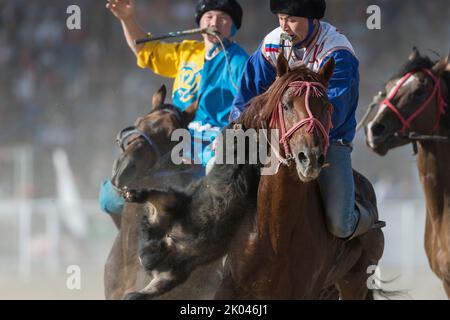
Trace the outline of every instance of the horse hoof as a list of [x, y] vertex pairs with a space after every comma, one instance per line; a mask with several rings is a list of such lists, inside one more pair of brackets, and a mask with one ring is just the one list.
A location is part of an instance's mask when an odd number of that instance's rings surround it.
[[138, 292], [132, 292], [127, 294], [126, 294], [123, 299], [124, 300], [146, 300], [146, 295]]

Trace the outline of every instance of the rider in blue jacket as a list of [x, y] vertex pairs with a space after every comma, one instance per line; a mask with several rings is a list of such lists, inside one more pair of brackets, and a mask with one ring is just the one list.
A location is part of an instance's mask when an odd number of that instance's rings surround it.
[[[340, 238], [349, 239], [364, 233], [375, 226], [377, 217], [376, 208], [355, 201], [355, 191], [351, 161], [352, 141], [355, 135], [356, 124], [355, 113], [358, 102], [359, 79], [358, 60], [348, 39], [333, 26], [320, 20], [324, 15], [326, 7], [325, 0], [270, 0], [271, 11], [278, 16], [280, 26], [268, 34], [247, 62], [238, 93], [234, 100], [229, 120], [236, 120], [252, 98], [265, 92], [274, 81], [276, 77], [276, 63], [278, 55], [283, 51], [291, 67], [300, 63], [317, 72], [331, 57], [335, 60], [336, 66], [327, 91], [328, 98], [335, 108], [332, 117], [333, 127], [330, 132], [330, 138], [331, 144], [327, 154], [326, 162], [332, 165], [322, 171], [318, 181], [320, 187], [326, 211], [326, 217], [327, 225], [331, 233]], [[291, 41], [284, 42], [284, 51], [279, 45], [283, 43], [282, 34], [287, 34], [292, 37]]]

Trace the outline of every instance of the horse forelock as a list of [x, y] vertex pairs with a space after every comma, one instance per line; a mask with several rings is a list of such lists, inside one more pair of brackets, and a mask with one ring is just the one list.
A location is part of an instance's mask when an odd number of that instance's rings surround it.
[[[157, 112], [164, 111], [171, 113], [181, 125], [182, 116], [182, 112], [181, 109], [172, 104], [163, 104], [151, 110], [145, 117], [141, 118], [145, 121]], [[163, 131], [163, 128], [159, 125], [157, 125], [152, 122], [151, 121], [148, 125], [149, 130], [150, 129], [151, 133], [157, 133]]]
[[244, 112], [241, 117], [241, 120], [245, 127], [250, 128], [260, 128], [262, 122], [267, 124], [278, 104], [282, 99], [289, 86], [290, 83], [297, 81], [319, 82], [323, 84], [324, 83], [319, 74], [307, 68], [306, 66], [300, 65], [281, 77], [277, 78], [273, 84], [269, 88], [266, 92], [254, 98], [250, 101], [249, 106]]
[[407, 60], [407, 62], [403, 64], [398, 72], [391, 77], [388, 81], [391, 81], [402, 77], [408, 73], [412, 73], [422, 69], [428, 69], [432, 68], [435, 62], [434, 62], [427, 56], [423, 56], [422, 57], [421, 55], [412, 60]]

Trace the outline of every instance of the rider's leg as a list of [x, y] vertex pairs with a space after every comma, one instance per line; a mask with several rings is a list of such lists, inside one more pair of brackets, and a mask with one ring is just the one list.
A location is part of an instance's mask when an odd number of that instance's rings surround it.
[[331, 165], [323, 169], [319, 178], [319, 184], [326, 212], [326, 219], [328, 227], [331, 233], [337, 237], [351, 239], [360, 235], [374, 228], [384, 227], [384, 222], [379, 222], [376, 207], [371, 203], [363, 199], [355, 199], [355, 190], [351, 159], [351, 154], [352, 148], [350, 145], [337, 141], [332, 143], [328, 151], [326, 162]]
[[117, 228], [120, 228], [121, 215], [123, 208], [125, 202], [122, 196], [116, 192], [113, 187], [110, 180], [103, 180], [100, 187], [99, 198], [99, 203], [101, 210], [109, 214], [113, 220]]
[[347, 238], [351, 236], [356, 228], [359, 217], [359, 213], [355, 205], [355, 191], [352, 168], [351, 158], [352, 146], [337, 142], [332, 142], [327, 154], [326, 161], [330, 165], [322, 170], [319, 179], [319, 184], [326, 213], [326, 221], [329, 231], [338, 238]]

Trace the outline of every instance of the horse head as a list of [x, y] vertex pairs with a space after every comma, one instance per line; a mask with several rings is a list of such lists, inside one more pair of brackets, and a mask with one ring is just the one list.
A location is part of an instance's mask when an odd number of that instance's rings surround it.
[[113, 165], [112, 184], [117, 188], [121, 189], [125, 187], [135, 187], [139, 180], [152, 170], [157, 162], [171, 152], [171, 150], [177, 142], [171, 140], [171, 135], [176, 129], [187, 128], [188, 124], [193, 120], [198, 105], [197, 102], [193, 104], [183, 111], [170, 104], [165, 104], [166, 89], [164, 85], [153, 95], [152, 102], [152, 110], [146, 115], [137, 119], [134, 125], [123, 130], [117, 135], [117, 142], [123, 151]]
[[372, 120], [366, 125], [366, 143], [372, 150], [381, 155], [385, 155], [390, 149], [410, 143], [416, 136], [430, 136], [437, 133], [441, 126], [448, 96], [448, 87], [450, 76], [449, 56], [434, 63], [427, 57], [421, 55], [417, 49], [413, 47], [413, 52], [400, 72], [388, 81], [385, 88], [387, 94], [379, 106], [378, 111]]
[[[325, 161], [325, 157], [329, 144], [329, 131], [331, 127], [331, 120], [332, 106], [328, 99], [326, 92], [328, 84], [334, 71], [335, 63], [333, 58], [329, 59], [325, 65], [320, 69], [318, 73], [314, 72], [303, 65], [296, 67], [291, 70], [285, 57], [280, 54], [277, 63], [277, 78], [268, 91], [254, 99], [251, 103], [250, 110], [241, 117], [245, 127], [252, 127], [251, 121], [258, 121], [268, 123], [270, 128], [278, 129], [281, 147], [285, 157], [279, 161], [286, 163], [294, 160], [299, 179], [304, 182], [308, 182], [317, 178]], [[258, 110], [256, 115], [252, 114], [254, 110]]]

